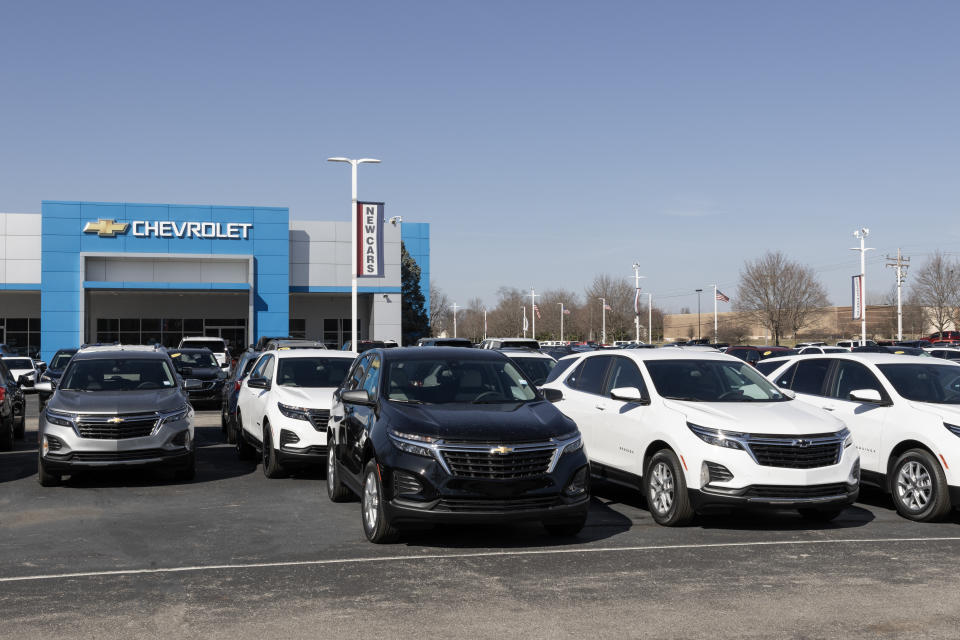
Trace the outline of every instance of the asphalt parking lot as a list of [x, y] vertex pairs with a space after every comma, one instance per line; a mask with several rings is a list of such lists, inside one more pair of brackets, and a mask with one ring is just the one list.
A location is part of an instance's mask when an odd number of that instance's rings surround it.
[[670, 529], [655, 525], [637, 493], [596, 485], [589, 524], [577, 538], [550, 538], [538, 525], [430, 529], [407, 534], [397, 545], [370, 545], [362, 535], [358, 502], [334, 505], [327, 500], [321, 472], [268, 481], [255, 466], [238, 461], [232, 447], [221, 442], [218, 412], [200, 412], [198, 474], [194, 481], [181, 484], [162, 474], [111, 473], [77, 476], [59, 487], [43, 489], [36, 483], [36, 401], [31, 399], [27, 439], [0, 457], [0, 637], [52, 638], [443, 637], [672, 637], [681, 638], [960, 637], [960, 514], [941, 524], [916, 524], [900, 518], [884, 496], [870, 492], [832, 524], [812, 525], [791, 512], [700, 517], [690, 528]]

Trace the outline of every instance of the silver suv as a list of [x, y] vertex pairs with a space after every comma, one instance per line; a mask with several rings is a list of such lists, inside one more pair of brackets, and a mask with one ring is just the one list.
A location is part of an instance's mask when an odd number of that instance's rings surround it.
[[64, 474], [71, 474], [81, 470], [161, 466], [174, 469], [177, 479], [192, 480], [195, 470], [194, 411], [188, 401], [186, 390], [200, 385], [198, 380], [180, 380], [167, 353], [161, 348], [137, 346], [100, 346], [81, 349], [70, 361], [39, 419], [38, 482], [44, 486], [56, 485]]

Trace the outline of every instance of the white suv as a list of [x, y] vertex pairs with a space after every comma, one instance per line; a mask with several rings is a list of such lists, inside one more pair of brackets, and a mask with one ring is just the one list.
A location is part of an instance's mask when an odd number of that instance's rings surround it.
[[222, 368], [229, 368], [231, 363], [230, 355], [224, 339], [217, 337], [183, 337], [178, 348], [207, 348], [212, 352], [218, 364]]
[[757, 506], [798, 509], [805, 518], [831, 520], [857, 498], [859, 485], [859, 456], [842, 421], [791, 398], [792, 393], [779, 391], [746, 362], [725, 354], [671, 349], [590, 353], [561, 359], [544, 388], [560, 390], [564, 397], [555, 405], [579, 426], [594, 476], [642, 490], [655, 522], [671, 526], [689, 523], [695, 512], [718, 506]]
[[960, 505], [960, 367], [952, 361], [906, 355], [871, 353], [854, 353], [805, 357], [783, 365], [768, 375], [778, 387], [792, 390], [800, 400], [842, 419], [850, 429], [861, 457], [862, 481], [891, 493], [898, 512], [904, 517], [919, 521], [937, 520], [947, 515], [953, 506]]
[[264, 474], [270, 478], [282, 477], [288, 468], [308, 464], [324, 465], [326, 461], [326, 435], [333, 393], [345, 378], [356, 355], [352, 352], [320, 349], [281, 350], [263, 352], [241, 385], [237, 403], [237, 432], [236, 447], [238, 456], [245, 460], [253, 459], [256, 451], [261, 452]]

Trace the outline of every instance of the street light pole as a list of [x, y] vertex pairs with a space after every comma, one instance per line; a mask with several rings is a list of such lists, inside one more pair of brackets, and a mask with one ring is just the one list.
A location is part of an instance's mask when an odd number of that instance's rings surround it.
[[698, 323], [697, 332], [698, 340], [702, 339], [701, 338], [701, 299], [702, 287], [695, 290], [698, 296]]
[[605, 311], [607, 306], [605, 298], [598, 298], [602, 303], [602, 322], [601, 341], [601, 345], [606, 345], [605, 320]]
[[456, 302], [451, 305], [453, 312], [453, 337], [456, 338], [457, 336], [457, 309], [459, 308]]
[[633, 266], [635, 278], [635, 318], [636, 342], [639, 343], [640, 341], [639, 307], [639, 293], [640, 289], [639, 284], [639, 278], [645, 278], [645, 276], [639, 276], [639, 263], [634, 262], [632, 266]]
[[535, 327], [536, 317], [536, 310], [535, 297], [540, 297], [535, 294], [534, 288], [531, 288], [531, 294], [530, 292], [531, 302], [531, 338], [536, 339]]
[[860, 251], [860, 257], [861, 269], [860, 273], [861, 295], [860, 303], [861, 309], [861, 345], [865, 345], [866, 341], [866, 300], [865, 267], [865, 253], [870, 250], [874, 250], [871, 248], [865, 248], [865, 239], [869, 234], [869, 229], [865, 228], [860, 228], [853, 232], [854, 237], [860, 239], [860, 248], [851, 248], [851, 250]]
[[351, 349], [358, 353], [357, 330], [358, 309], [357, 276], [358, 267], [357, 260], [357, 202], [358, 198], [357, 181], [357, 168], [359, 164], [368, 163], [380, 163], [380, 159], [367, 158], [353, 159], [342, 157], [328, 158], [328, 161], [349, 163], [351, 167], [351, 295]]
[[653, 343], [652, 336], [652, 293], [647, 292], [648, 300], [648, 326], [647, 331], [648, 343]]
[[560, 341], [563, 342], [564, 316], [564, 303], [560, 302], [561, 303], [557, 303], [560, 307]]

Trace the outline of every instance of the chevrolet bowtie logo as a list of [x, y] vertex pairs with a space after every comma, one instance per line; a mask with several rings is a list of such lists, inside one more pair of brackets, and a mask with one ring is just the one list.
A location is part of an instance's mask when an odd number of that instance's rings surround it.
[[92, 222], [88, 222], [83, 229], [83, 233], [97, 233], [101, 237], [114, 237], [118, 234], [122, 234], [126, 233], [130, 223], [118, 223], [112, 219], [99, 219], [96, 223]]
[[108, 423], [116, 424], [124, 422], [124, 419], [119, 417], [113, 417], [107, 420]]
[[503, 446], [498, 446], [490, 449], [490, 453], [493, 454], [505, 455], [514, 451], [513, 447]]

